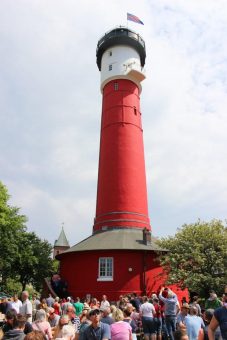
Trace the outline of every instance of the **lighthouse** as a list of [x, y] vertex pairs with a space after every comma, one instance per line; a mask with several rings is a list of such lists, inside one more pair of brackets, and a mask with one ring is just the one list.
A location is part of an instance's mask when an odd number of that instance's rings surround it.
[[103, 98], [100, 144], [99, 172], [98, 179], [97, 199], [96, 216], [93, 231], [95, 232], [117, 228], [128, 228], [145, 229], [150, 231], [150, 226], [148, 214], [146, 181], [144, 155], [142, 122], [141, 117], [140, 103], [141, 83], [145, 78], [144, 68], [146, 55], [145, 44], [140, 35], [126, 28], [120, 27], [105, 34], [99, 41], [97, 47], [97, 65], [101, 74], [101, 90]]
[[126, 27], [118, 27], [108, 32], [98, 41], [96, 53], [96, 61], [101, 78], [100, 85], [102, 100], [102, 109], [97, 193], [96, 212], [91, 236], [80, 242], [56, 257], [60, 260], [60, 274], [68, 283], [68, 289], [72, 296], [84, 297], [88, 294], [99, 298], [106, 293], [111, 301], [118, 300], [120, 294], [127, 294], [133, 292], [140, 294], [149, 294], [153, 291], [157, 290], [164, 281], [163, 271], [158, 261], [158, 248], [152, 235], [148, 211], [146, 177], [144, 154], [142, 116], [140, 106], [141, 84], [145, 77], [144, 69], [146, 56], [145, 42], [139, 34]]

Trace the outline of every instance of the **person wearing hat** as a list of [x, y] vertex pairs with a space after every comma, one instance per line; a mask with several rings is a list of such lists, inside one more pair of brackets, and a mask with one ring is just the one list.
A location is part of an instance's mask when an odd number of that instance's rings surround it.
[[189, 303], [183, 303], [181, 309], [180, 313], [178, 313], [177, 318], [176, 325], [177, 323], [177, 329], [181, 328], [181, 325], [184, 324], [185, 318], [188, 314], [189, 312], [189, 308], [190, 308], [188, 304]]
[[86, 340], [107, 340], [111, 339], [110, 330], [110, 326], [107, 324], [105, 324], [100, 321], [101, 315], [100, 310], [98, 309], [93, 309], [89, 312], [89, 316], [91, 323], [85, 330], [83, 339]]
[[214, 309], [214, 310], [222, 306], [222, 304], [220, 300], [218, 299], [216, 294], [214, 290], [211, 290], [210, 292], [210, 296], [205, 302], [205, 309]]

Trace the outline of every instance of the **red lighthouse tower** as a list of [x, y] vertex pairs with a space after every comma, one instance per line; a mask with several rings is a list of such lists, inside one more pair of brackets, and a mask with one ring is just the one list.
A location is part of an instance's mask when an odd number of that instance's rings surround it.
[[157, 260], [157, 253], [158, 249], [152, 236], [148, 213], [146, 180], [144, 156], [143, 134], [140, 105], [141, 83], [145, 78], [144, 69], [146, 53], [144, 40], [135, 32], [127, 28], [119, 27], [108, 32], [99, 40], [96, 53], [98, 68], [101, 74], [101, 91], [103, 96], [98, 180], [97, 193], [97, 203], [92, 235], [58, 256], [60, 263], [61, 276], [68, 281], [69, 290], [72, 295], [84, 297], [87, 293], [99, 298], [105, 292], [110, 300], [117, 300], [119, 295], [134, 292], [147, 294], [158, 289], [164, 280], [161, 268]]
[[99, 168], [96, 215], [93, 232], [96, 232], [104, 229], [119, 228], [145, 228], [150, 232], [150, 227], [148, 215], [146, 182], [144, 157], [143, 136], [141, 117], [140, 102], [141, 82], [145, 77], [143, 68], [145, 63], [146, 54], [144, 41], [139, 35], [126, 28], [119, 28], [109, 32], [98, 42], [97, 51], [97, 64], [101, 74], [101, 90], [103, 94]]

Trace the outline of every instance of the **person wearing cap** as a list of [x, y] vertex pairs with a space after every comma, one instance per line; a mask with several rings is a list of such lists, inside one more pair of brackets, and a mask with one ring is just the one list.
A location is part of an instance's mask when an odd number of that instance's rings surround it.
[[60, 318], [60, 315], [57, 315], [55, 312], [54, 308], [52, 307], [50, 307], [48, 311], [48, 321], [51, 327], [52, 328], [56, 326], [57, 326], [58, 323]]
[[219, 325], [221, 331], [221, 335], [224, 340], [227, 340], [227, 292], [225, 292], [223, 296], [223, 306], [214, 310], [214, 314], [211, 320], [208, 330], [209, 340], [214, 340], [215, 338], [215, 331]]
[[100, 311], [99, 309], [93, 309], [89, 312], [89, 316], [91, 323], [85, 330], [83, 340], [109, 340], [111, 339], [110, 330], [110, 326], [107, 324], [102, 323], [100, 320], [101, 316]]
[[185, 318], [188, 315], [190, 306], [189, 307], [188, 303], [183, 303], [181, 309], [180, 313], [178, 313], [176, 322], [177, 326], [177, 328], [178, 330], [181, 326], [181, 324], [184, 324]]
[[45, 336], [46, 334], [47, 339], [53, 339], [50, 325], [48, 321], [46, 321], [46, 314], [45, 310], [41, 309], [36, 312], [36, 319], [32, 324], [32, 326], [33, 330], [37, 330], [42, 331]]
[[214, 290], [211, 290], [210, 292], [210, 296], [205, 302], [205, 309], [212, 309], [216, 310], [214, 309], [221, 307], [222, 305], [221, 301], [218, 299], [216, 294]]

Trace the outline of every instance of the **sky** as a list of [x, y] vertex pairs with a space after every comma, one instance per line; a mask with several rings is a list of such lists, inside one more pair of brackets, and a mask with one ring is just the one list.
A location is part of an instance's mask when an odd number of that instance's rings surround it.
[[100, 75], [96, 63], [96, 44], [104, 33], [119, 25], [127, 26], [127, 12], [134, 14], [144, 21], [144, 26], [128, 21], [128, 27], [138, 32], [145, 39], [147, 55], [145, 68], [147, 79], [142, 83], [141, 106], [143, 123], [149, 212], [153, 235], [157, 237], [173, 236], [184, 223], [193, 223], [200, 219], [208, 222], [214, 218], [225, 220], [227, 216], [227, 43], [227, 2], [223, 0], [192, 0], [188, 1], [170, 0], [101, 0], [0, 0], [0, 180], [6, 185], [11, 196], [10, 205], [20, 207], [20, 212], [28, 217], [27, 228], [52, 243], [58, 238], [63, 223], [70, 246], [91, 235], [95, 215], [101, 111]]

